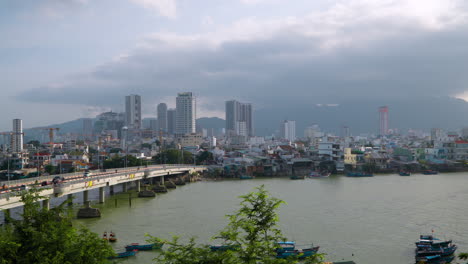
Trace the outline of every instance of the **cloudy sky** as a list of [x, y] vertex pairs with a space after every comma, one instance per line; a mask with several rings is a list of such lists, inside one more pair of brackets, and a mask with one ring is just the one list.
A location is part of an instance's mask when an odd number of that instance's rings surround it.
[[157, 103], [164, 102], [173, 107], [176, 92], [193, 91], [198, 97], [200, 116], [223, 116], [224, 100], [232, 98], [253, 103], [257, 109], [267, 109], [279, 104], [335, 104], [355, 98], [367, 98], [425, 96], [448, 96], [468, 98], [468, 1], [462, 0], [196, 0], [2, 0], [0, 4], [0, 83], [2, 94], [0, 101], [0, 130], [10, 130], [12, 118], [22, 118], [25, 127], [57, 123], [81, 117], [91, 117], [105, 110], [123, 111], [124, 95], [135, 93], [143, 96], [144, 116], [154, 116]]

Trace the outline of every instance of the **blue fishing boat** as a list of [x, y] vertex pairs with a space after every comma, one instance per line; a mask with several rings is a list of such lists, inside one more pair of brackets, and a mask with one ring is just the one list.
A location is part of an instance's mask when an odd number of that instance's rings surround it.
[[276, 252], [281, 252], [289, 250], [294, 250], [295, 248], [295, 242], [293, 241], [282, 241], [277, 243], [278, 245], [278, 249], [277, 247]]
[[110, 257], [108, 259], [125, 258], [133, 256], [135, 256], [135, 255], [138, 251], [139, 250], [134, 250], [132, 251], [128, 251], [119, 253], [118, 252], [116, 256]]
[[240, 249], [240, 245], [214, 245], [210, 246], [211, 251], [225, 251], [230, 250], [235, 251]]
[[132, 243], [132, 244], [125, 246], [126, 251], [140, 250], [144, 251], [156, 249], [161, 249], [164, 244], [165, 243], [159, 243], [145, 244], [141, 245], [138, 243]]
[[417, 257], [418, 256], [431, 256], [435, 255], [448, 256], [454, 254], [457, 248], [457, 246], [456, 245], [452, 245], [447, 247], [435, 246], [429, 245], [431, 246], [425, 247], [417, 247], [415, 251]]
[[277, 254], [276, 258], [282, 258], [280, 259], [291, 257], [295, 257], [301, 259], [312, 256], [318, 252], [319, 248], [320, 247], [313, 247], [311, 248], [298, 249], [290, 250], [286, 250], [279, 252], [277, 252]]
[[253, 176], [245, 175], [240, 175], [240, 177], [238, 178], [243, 179], [253, 179], [254, 177]]
[[416, 257], [416, 263], [438, 264], [444, 264], [451, 263], [454, 259], [456, 257], [452, 256], [446, 256], [446, 257], [438, 255], [434, 255], [432, 256], [420, 257]]
[[346, 176], [349, 177], [373, 177], [373, 174], [372, 173], [358, 172], [348, 172]]

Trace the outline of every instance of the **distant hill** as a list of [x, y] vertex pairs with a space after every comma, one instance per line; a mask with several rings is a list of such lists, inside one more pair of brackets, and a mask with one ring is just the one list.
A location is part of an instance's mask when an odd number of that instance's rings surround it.
[[204, 117], [196, 120], [197, 127], [208, 129], [212, 129], [219, 130], [225, 128], [225, 120], [217, 117], [213, 117], [207, 118], [208, 117]]
[[31, 140], [49, 141], [48, 135], [48, 131], [40, 129], [38, 128], [59, 128], [58, 135], [67, 133], [71, 133], [82, 134], [83, 132], [83, 122], [84, 118], [74, 120], [70, 121], [59, 124], [48, 125], [39, 127], [24, 129], [25, 136], [24, 137], [24, 141], [27, 142]]

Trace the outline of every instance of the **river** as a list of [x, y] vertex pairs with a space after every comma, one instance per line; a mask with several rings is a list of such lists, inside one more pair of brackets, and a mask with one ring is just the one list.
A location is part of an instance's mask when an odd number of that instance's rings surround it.
[[[409, 177], [394, 175], [383, 175], [367, 178], [350, 178], [342, 176], [332, 176], [328, 178], [293, 180], [286, 178], [264, 178], [249, 180], [236, 180], [206, 181], [188, 184], [153, 198], [132, 198], [132, 207], [128, 206], [128, 194], [118, 194], [108, 198], [105, 204], [97, 205], [102, 211], [103, 217], [99, 219], [75, 220], [101, 235], [106, 230], [116, 232], [119, 240], [114, 246], [117, 250], [122, 249], [126, 243], [144, 242], [146, 233], [167, 239], [174, 235], [185, 237], [196, 236], [200, 242], [206, 242], [227, 224], [225, 215], [236, 210], [240, 201], [238, 197], [263, 184], [272, 196], [282, 199], [287, 203], [280, 208], [280, 226], [287, 238], [301, 244], [313, 243], [321, 247], [320, 252], [326, 253], [328, 261], [353, 260], [359, 264], [407, 264], [414, 263], [414, 243], [421, 234], [430, 234], [432, 229], [440, 239], [452, 239], [459, 247], [458, 252], [468, 251], [468, 242], [463, 239], [468, 237], [468, 173], [451, 173], [450, 174], [428, 175], [415, 174]], [[123, 263], [151, 263], [157, 252], [139, 252], [136, 257], [121, 261]], [[117, 207], [114, 198], [118, 201]]]

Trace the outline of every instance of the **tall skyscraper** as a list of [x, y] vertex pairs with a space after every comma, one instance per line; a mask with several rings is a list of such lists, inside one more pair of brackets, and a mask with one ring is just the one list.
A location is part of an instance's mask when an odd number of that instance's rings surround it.
[[159, 126], [159, 130], [162, 130], [163, 132], [167, 132], [167, 105], [164, 103], [159, 103], [157, 107], [157, 118]]
[[380, 130], [380, 135], [387, 135], [388, 133], [389, 126], [388, 125], [388, 107], [386, 106], [381, 106], [383, 107], [379, 107], [379, 112]]
[[244, 131], [245, 126], [246, 136], [254, 136], [253, 126], [252, 109], [252, 105], [249, 103], [242, 103], [235, 100], [229, 100], [231, 101], [226, 101], [225, 106], [226, 106], [225, 110], [226, 118], [226, 130], [232, 132], [239, 135], [240, 131]]
[[167, 130], [168, 134], [172, 134], [171, 135], [175, 134], [176, 118], [176, 109], [168, 109], [167, 112]]
[[141, 105], [141, 97], [138, 95], [128, 95], [130, 96], [126, 96], [125, 107], [126, 124], [128, 128], [135, 129], [141, 129], [142, 124]]
[[20, 119], [13, 119], [13, 132], [11, 136], [11, 149], [13, 153], [21, 153], [23, 150], [23, 135], [22, 120]]
[[186, 134], [195, 133], [196, 131], [196, 99], [191, 92], [186, 92], [182, 93], [178, 93], [176, 100], [176, 129], [175, 133], [178, 135], [182, 135]]
[[282, 137], [292, 142], [294, 142], [296, 139], [296, 125], [295, 121], [287, 120], [285, 120], [282, 124]]
[[86, 139], [88, 139], [92, 137], [91, 135], [93, 134], [93, 122], [91, 118], [87, 118], [83, 119], [83, 137]]

